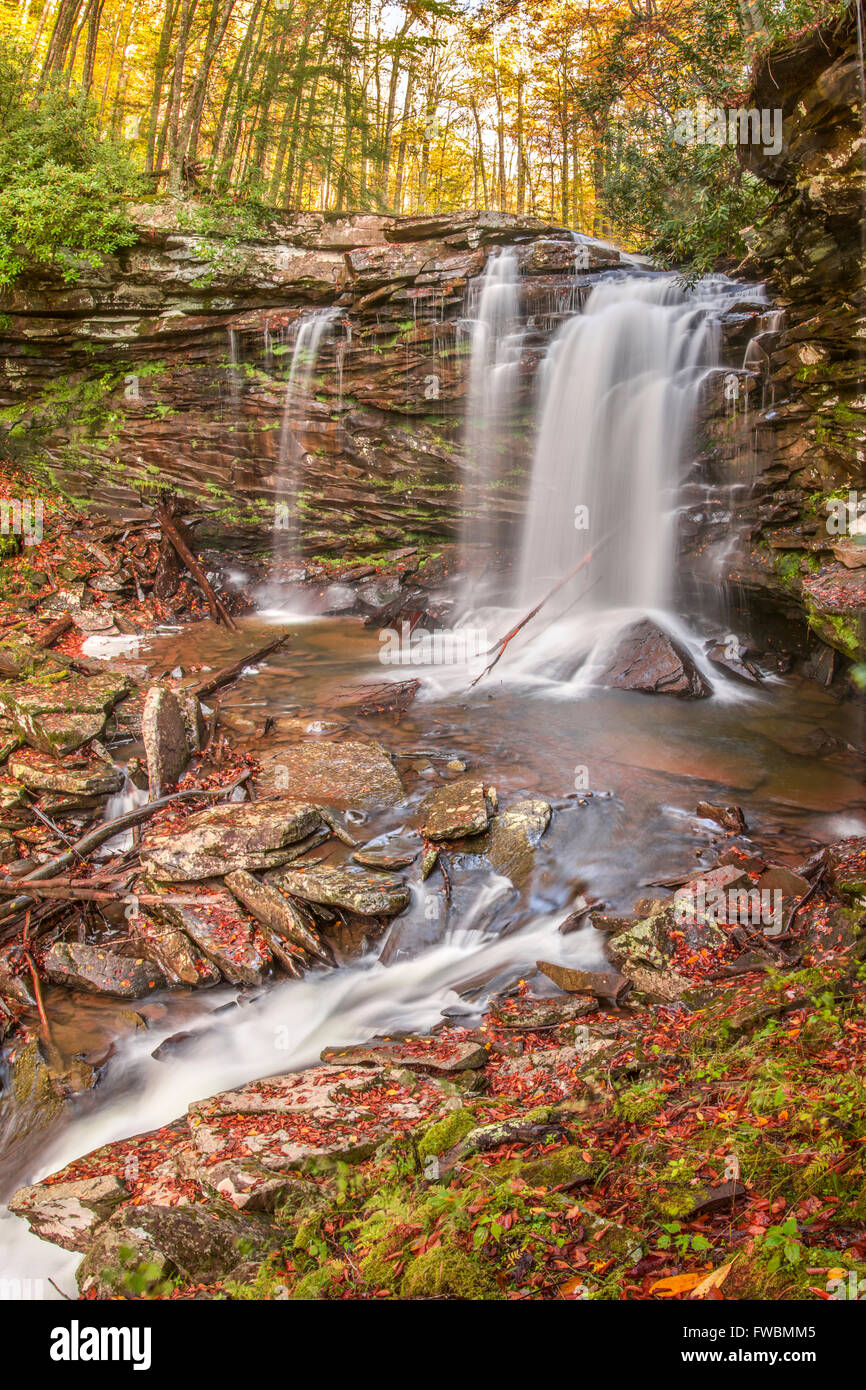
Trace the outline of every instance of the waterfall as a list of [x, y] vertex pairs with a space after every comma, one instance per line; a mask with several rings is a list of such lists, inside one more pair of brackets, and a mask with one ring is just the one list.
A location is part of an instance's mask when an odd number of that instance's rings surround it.
[[555, 338], [542, 371], [538, 432], [514, 598], [522, 608], [536, 601], [593, 549], [590, 579], [584, 570], [557, 597], [558, 612], [582, 602], [584, 610], [664, 608], [671, 595], [674, 547], [673, 526], [677, 488], [701, 385], [708, 371], [719, 361], [718, 330], [713, 314], [736, 287], [714, 278], [687, 292], [672, 275], [626, 276], [601, 280], [592, 290], [583, 313], [564, 324]]
[[298, 321], [286, 387], [279, 446], [279, 460], [277, 482], [277, 513], [275, 529], [275, 548], [280, 554], [293, 556], [297, 553], [300, 533], [297, 508], [304, 451], [299, 439], [299, 434], [308, 415], [312, 395], [313, 375], [321, 344], [339, 314], [335, 306], [313, 310]]
[[510, 453], [506, 431], [514, 413], [519, 387], [521, 353], [525, 334], [520, 324], [519, 272], [516, 251], [506, 247], [490, 257], [482, 277], [472, 286], [469, 310], [471, 352], [464, 443], [467, 471], [470, 480], [464, 489], [465, 506], [461, 546], [468, 591], [475, 591], [502, 537], [491, 513], [490, 488], [502, 482], [509, 469]]

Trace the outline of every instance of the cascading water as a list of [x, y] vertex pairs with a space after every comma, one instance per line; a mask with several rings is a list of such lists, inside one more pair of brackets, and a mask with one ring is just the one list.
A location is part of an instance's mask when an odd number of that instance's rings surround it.
[[538, 434], [515, 595], [518, 606], [527, 606], [543, 596], [593, 549], [591, 588], [582, 574], [560, 592], [559, 611], [574, 604], [585, 589], [584, 608], [662, 608], [670, 597], [673, 561], [673, 517], [682, 462], [702, 382], [719, 360], [718, 331], [712, 313], [719, 305], [725, 289], [714, 282], [685, 293], [673, 276], [626, 277], [600, 282], [590, 294], [583, 314], [565, 324], [555, 339], [543, 369]]
[[490, 507], [489, 490], [503, 479], [510, 465], [506, 429], [518, 399], [521, 354], [525, 334], [520, 324], [519, 258], [513, 249], [505, 248], [489, 258], [483, 277], [474, 285], [469, 305], [470, 313], [471, 352], [464, 447], [470, 481], [465, 489], [466, 511], [461, 540], [468, 591], [476, 591], [495, 549], [502, 541]]
[[299, 433], [309, 413], [314, 371], [321, 346], [339, 315], [338, 308], [329, 307], [315, 310], [298, 321], [286, 388], [279, 448], [279, 462], [276, 493], [278, 508], [274, 549], [281, 556], [294, 556], [297, 551], [299, 534], [297, 507], [304, 451], [299, 439]]

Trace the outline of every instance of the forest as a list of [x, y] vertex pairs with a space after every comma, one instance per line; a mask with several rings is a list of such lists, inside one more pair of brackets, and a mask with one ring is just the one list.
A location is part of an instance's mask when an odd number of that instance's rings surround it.
[[257, 208], [433, 214], [469, 207], [533, 214], [705, 268], [715, 256], [737, 259], [744, 249], [738, 233], [768, 201], [766, 191], [737, 161], [734, 148], [709, 141], [685, 152], [672, 138], [678, 110], [737, 105], [760, 48], [833, 11], [818, 0], [629, 0], [623, 3], [465, 3], [455, 0], [403, 5], [345, 0], [323, 6], [300, 0], [168, 0], [164, 7], [147, 0], [24, 0], [17, 5], [2, 6], [3, 107], [0, 113], [1, 227], [8, 238], [46, 256], [65, 239], [95, 250], [120, 243], [123, 199], [171, 194], [232, 201], [254, 219]]

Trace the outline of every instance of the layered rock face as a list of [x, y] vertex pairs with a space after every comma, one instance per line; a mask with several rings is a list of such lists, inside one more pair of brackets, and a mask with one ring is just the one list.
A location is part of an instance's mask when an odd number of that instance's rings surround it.
[[[401, 220], [364, 214], [342, 217], [308, 214], [260, 227], [258, 239], [239, 240], [228, 226], [196, 232], [202, 214], [163, 204], [133, 208], [139, 243], [95, 269], [77, 265], [71, 284], [56, 275], [26, 280], [2, 296], [0, 388], [8, 449], [24, 458], [39, 458], [72, 495], [127, 509], [145, 505], [156, 486], [176, 487], [214, 514], [198, 538], [234, 550], [247, 538], [251, 547], [268, 548], [281, 455], [290, 452], [301, 484], [301, 543], [306, 554], [369, 553], [397, 543], [454, 539], [463, 502], [461, 442], [470, 337], [462, 325], [468, 286], [498, 244], [519, 243], [526, 309], [537, 325], [525, 352], [527, 386], [546, 338], [576, 300], [572, 234], [534, 219], [489, 212]], [[324, 305], [331, 309], [301, 404], [293, 405], [287, 445], [286, 390], [299, 324]], [[508, 523], [520, 513], [522, 435], [515, 420], [515, 476], [484, 500]], [[620, 257], [600, 247], [583, 258], [582, 284]]]
[[746, 233], [751, 252], [744, 270], [764, 276], [785, 318], [758, 337], [751, 353], [763, 379], [763, 410], [753, 418], [755, 483], [750, 506], [742, 510], [753, 539], [734, 559], [730, 574], [752, 600], [764, 598], [798, 616], [804, 608], [812, 630], [838, 650], [852, 657], [864, 648], [863, 611], [866, 606], [866, 535], [857, 544], [857, 503], [866, 517], [866, 312], [863, 289], [866, 272], [866, 134], [864, 130], [862, 56], [859, 51], [854, 7], [844, 16], [764, 55], [756, 66], [747, 106], [783, 110], [783, 146], [778, 156], [765, 155], [759, 146], [740, 146], [743, 164], [777, 191], [766, 220]]

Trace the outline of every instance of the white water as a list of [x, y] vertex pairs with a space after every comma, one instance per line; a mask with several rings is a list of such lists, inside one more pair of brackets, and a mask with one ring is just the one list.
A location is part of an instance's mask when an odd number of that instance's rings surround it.
[[517, 606], [531, 606], [592, 549], [592, 569], [565, 587], [555, 606], [561, 612], [576, 601], [580, 610], [665, 608], [671, 596], [674, 552], [673, 520], [681, 471], [703, 379], [719, 360], [718, 331], [713, 314], [736, 289], [727, 282], [708, 282], [687, 294], [673, 276], [623, 276], [602, 281], [592, 290], [583, 313], [564, 325], [552, 345], [542, 373], [539, 427], [516, 586]]
[[[483, 1006], [483, 994], [468, 1006], [457, 991], [531, 966], [538, 957], [580, 968], [599, 968], [597, 934], [591, 929], [561, 937], [557, 929], [567, 911], [536, 920], [521, 931], [500, 937], [462, 926], [423, 954], [384, 966], [372, 955], [340, 971], [315, 973], [274, 987], [252, 1004], [215, 1017], [205, 1016], [198, 1027], [204, 1035], [200, 1048], [159, 1063], [149, 1055], [166, 1034], [155, 1029], [130, 1041], [111, 1063], [105, 1085], [112, 1096], [99, 1110], [71, 1122], [41, 1157], [37, 1168], [23, 1180], [35, 1181], [98, 1146], [156, 1128], [185, 1113], [190, 1102], [257, 1078], [315, 1065], [324, 1046], [344, 1046], [368, 1040], [372, 1035], [429, 1029], [441, 1019], [441, 1010], [457, 1005], [476, 1016]], [[80, 1258], [30, 1236], [23, 1221], [4, 1212], [0, 1217], [0, 1245], [3, 1275], [16, 1279], [53, 1277], [66, 1293], [75, 1293], [71, 1275]], [[222, 990], [207, 997], [217, 1007], [232, 996]]]
[[520, 324], [519, 272], [517, 254], [509, 247], [490, 257], [480, 282], [473, 286], [470, 313], [471, 350], [464, 447], [469, 481], [464, 490], [467, 508], [461, 539], [469, 587], [476, 589], [498, 540], [489, 505], [489, 489], [501, 481], [510, 469], [510, 458], [506, 428], [513, 414], [519, 387], [521, 353], [525, 334]]
[[288, 518], [280, 518], [275, 535], [275, 545], [282, 556], [295, 553], [299, 536], [297, 520], [297, 502], [301, 484], [301, 468], [305, 452], [297, 434], [309, 415], [309, 407], [312, 396], [313, 376], [321, 344], [339, 315], [337, 307], [315, 309], [298, 321], [286, 387], [279, 448], [279, 464], [276, 493], [278, 502], [288, 503]]

